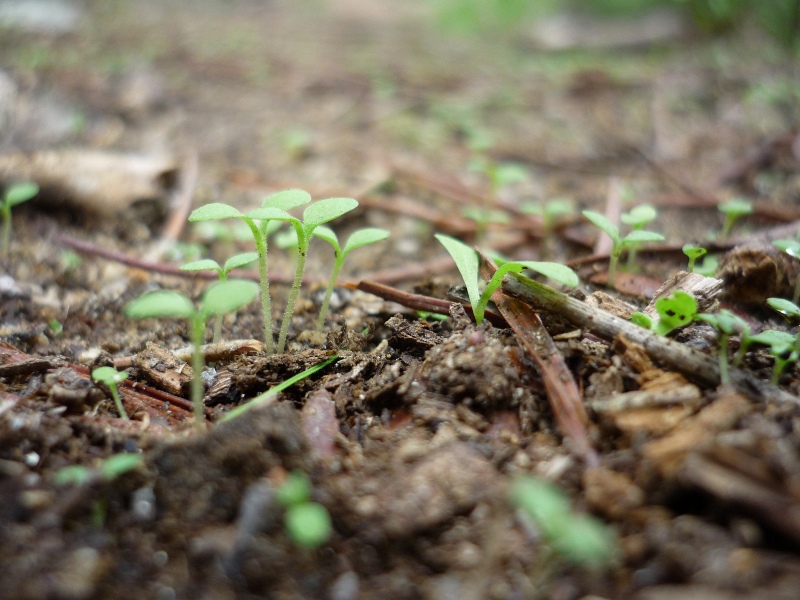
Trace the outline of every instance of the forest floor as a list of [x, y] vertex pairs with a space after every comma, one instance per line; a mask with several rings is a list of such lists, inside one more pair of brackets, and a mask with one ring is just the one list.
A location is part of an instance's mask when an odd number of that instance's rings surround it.
[[[703, 279], [702, 310], [731, 309], [755, 331], [792, 328], [763, 302], [770, 296], [791, 297], [798, 267], [763, 240], [792, 237], [800, 230], [800, 138], [790, 61], [760, 31], [747, 29], [711, 39], [681, 25], [657, 43], [612, 37], [602, 45], [547, 49], [530, 24], [513, 35], [444, 33], [426, 5], [360, 0], [331, 2], [112, 2], [89, 0], [54, 22], [0, 28], [0, 181], [36, 180], [43, 192], [14, 210], [12, 239], [0, 281], [0, 597], [20, 599], [181, 598], [678, 599], [796, 598], [800, 583], [800, 373], [790, 364], [777, 386], [770, 385], [773, 357], [755, 345], [721, 385], [716, 331], [696, 321], [673, 335], [673, 343], [605, 316], [644, 309], [663, 283], [687, 267], [681, 246], [697, 241], [718, 256], [720, 281]], [[265, 354], [258, 301], [223, 319], [225, 348], [210, 356], [204, 431], [194, 427], [185, 363], [174, 355], [190, 342], [186, 322], [175, 319], [131, 321], [124, 306], [146, 291], [169, 288], [199, 299], [209, 280], [176, 271], [186, 261], [253, 250], [251, 240], [227, 220], [216, 228], [187, 223], [188, 210], [213, 201], [255, 209], [268, 194], [288, 188], [307, 189], [314, 198], [355, 197], [361, 206], [332, 225], [342, 239], [363, 226], [388, 228], [390, 239], [354, 252], [343, 270], [323, 337], [312, 333], [333, 259], [329, 245], [314, 241], [286, 354]], [[515, 292], [512, 277], [495, 297], [491, 321], [477, 326], [458, 309], [449, 288], [463, 284], [453, 262], [433, 236], [438, 231], [521, 260], [554, 260], [573, 266], [582, 283], [553, 306]], [[580, 215], [590, 208], [619, 223], [620, 214], [644, 202], [659, 210], [649, 228], [664, 234], [607, 288], [608, 240]], [[313, 498], [331, 515], [332, 534], [320, 547], [302, 548], [288, 536], [275, 490], [296, 469], [310, 476]], [[588, 513], [600, 521], [608, 543], [593, 554], [579, 532], [554, 532], [512, 500], [511, 490], [525, 476], [552, 483], [567, 495], [558, 509], [576, 524]], [[243, 417], [219, 422], [231, 408], [335, 354], [338, 360]], [[274, 319], [280, 324], [294, 261], [275, 247], [270, 252]], [[128, 371], [120, 395], [131, 420], [121, 419], [107, 389], [91, 382], [90, 371], [103, 364]], [[749, 198], [755, 209], [723, 240], [714, 238], [724, 222], [717, 205], [736, 196]], [[572, 202], [551, 228], [522, 208], [559, 198]], [[464, 215], [468, 207], [504, 216], [484, 227]], [[125, 454], [142, 457], [118, 473], [103, 469]], [[597, 38], [578, 28], [571, 35], [589, 43]], [[732, 335], [729, 352], [736, 353], [742, 336]], [[623, 33], [646, 29], [631, 21]], [[514, 173], [493, 183], [490, 173]]]

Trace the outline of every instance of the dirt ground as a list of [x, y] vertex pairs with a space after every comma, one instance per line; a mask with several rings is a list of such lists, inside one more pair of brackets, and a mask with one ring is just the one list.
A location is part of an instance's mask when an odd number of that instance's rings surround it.
[[[753, 329], [793, 329], [763, 302], [769, 296], [791, 297], [798, 266], [762, 240], [796, 235], [800, 216], [800, 115], [790, 59], [755, 27], [711, 38], [662, 15], [663, 40], [629, 40], [643, 25], [588, 21], [609, 35], [602, 44], [573, 21], [565, 36], [584, 45], [549, 48], [533, 22], [512, 31], [454, 35], [437, 27], [432, 4], [351, 0], [202, 2], [89, 0], [46, 10], [52, 20], [0, 28], [0, 181], [36, 180], [42, 194], [14, 210], [12, 241], [0, 278], [0, 597], [21, 599], [192, 598], [468, 599], [579, 598], [695, 599], [796, 598], [800, 584], [800, 371], [790, 365], [776, 387], [769, 384], [774, 359], [762, 348], [748, 351], [728, 386], [719, 384], [716, 334], [707, 324], [690, 323], [669, 346], [689, 353], [670, 359], [649, 338], [602, 327], [595, 311], [582, 321], [568, 305], [623, 315], [645, 307], [663, 282], [684, 268], [683, 243], [704, 242], [719, 256], [721, 282], [707, 299], [709, 312], [721, 307], [736, 311]], [[229, 223], [214, 230], [186, 222], [188, 209], [221, 201], [249, 211], [274, 191], [305, 188], [316, 198], [355, 196], [361, 207], [333, 224], [341, 240], [363, 225], [391, 230], [388, 241], [354, 252], [343, 270], [323, 336], [311, 335], [332, 263], [330, 247], [314, 242], [286, 355], [266, 355], [258, 346], [264, 329], [256, 301], [223, 321], [223, 340], [237, 342], [209, 358], [206, 431], [195, 430], [180, 350], [190, 342], [186, 324], [178, 320], [130, 321], [122, 308], [145, 291], [171, 288], [198, 299], [209, 280], [174, 272], [185, 261], [251, 250], [252, 242]], [[440, 231], [523, 260], [555, 260], [573, 265], [582, 283], [555, 308], [497, 293], [491, 319], [479, 326], [455, 308], [445, 321], [418, 312], [420, 297], [440, 299], [446, 316], [459, 273], [434, 237]], [[524, 474], [554, 483], [569, 496], [572, 512], [600, 518], [613, 538], [610, 558], [592, 569], [578, 565], [509, 498], [512, 482]], [[618, 222], [620, 213], [641, 202], [656, 205], [663, 242], [640, 250], [636, 267], [619, 273], [614, 289], [605, 286], [609, 249], [579, 212], [591, 208]], [[307, 473], [334, 526], [329, 540], [318, 548], [301, 548], [288, 537], [275, 491], [294, 469]], [[226, 411], [337, 353], [338, 361], [281, 393], [271, 405], [222, 423]], [[286, 252], [270, 250], [274, 318], [281, 322], [293, 263]], [[131, 421], [120, 419], [109, 391], [90, 380], [90, 370], [112, 364], [130, 375], [120, 394]], [[756, 207], [724, 241], [712, 239], [723, 223], [716, 204], [742, 195]], [[525, 203], [556, 198], [574, 202], [548, 235], [541, 218], [520, 212]], [[472, 164], [519, 164], [525, 177], [496, 185]], [[468, 206], [502, 211], [511, 218], [481, 228], [463, 215]], [[141, 455], [141, 463], [120, 475], [103, 475], [104, 460], [122, 454]], [[354, 289], [362, 280], [391, 286], [379, 295]], [[82, 482], [64, 482], [73, 465], [89, 467]]]

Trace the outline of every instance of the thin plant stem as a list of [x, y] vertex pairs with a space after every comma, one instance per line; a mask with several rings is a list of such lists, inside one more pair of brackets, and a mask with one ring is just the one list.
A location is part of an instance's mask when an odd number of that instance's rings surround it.
[[121, 399], [116, 385], [113, 384], [108, 386], [109, 389], [116, 407], [121, 417], [125, 420], [130, 420], [121, 401]]
[[607, 276], [607, 283], [608, 287], [613, 288], [614, 286], [615, 279], [619, 257], [621, 253], [621, 247], [613, 249], [609, 259], [609, 266]]
[[[302, 281], [306, 259], [308, 251], [308, 240], [298, 241], [298, 251], [295, 277], [288, 299], [278, 340], [277, 353], [281, 355], [284, 351], [289, 327]], [[302, 233], [298, 230], [298, 239]]]
[[199, 314], [190, 319], [190, 326], [192, 330], [192, 342], [193, 346], [192, 357], [192, 363], [193, 375], [191, 383], [191, 397], [195, 421], [195, 425], [198, 430], [203, 430], [205, 423], [205, 415], [203, 399], [204, 395], [204, 388], [202, 374], [204, 366], [204, 359], [202, 349], [205, 326], [204, 320]]
[[722, 385], [730, 385], [730, 379], [728, 365], [728, 341], [729, 335], [721, 333], [719, 343], [720, 343], [719, 356], [720, 381]]
[[261, 303], [264, 323], [264, 335], [265, 351], [268, 356], [274, 352], [273, 330], [268, 275], [267, 252], [267, 245], [266, 236], [262, 237], [254, 224], [248, 223], [253, 231], [258, 255]]
[[338, 276], [339, 272], [344, 261], [340, 260], [338, 255], [335, 260], [334, 266], [331, 278], [327, 288], [318, 319], [317, 324], [316, 331], [321, 332], [324, 326], [325, 318], [327, 314], [330, 301]]

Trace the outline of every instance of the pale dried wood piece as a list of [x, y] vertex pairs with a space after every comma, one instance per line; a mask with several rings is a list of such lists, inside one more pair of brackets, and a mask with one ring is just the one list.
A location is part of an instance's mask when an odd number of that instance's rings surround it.
[[586, 303], [599, 309], [624, 319], [629, 319], [632, 314], [638, 310], [636, 307], [603, 291], [599, 290], [594, 292], [586, 298]]
[[[622, 336], [634, 343], [641, 345], [654, 360], [664, 366], [682, 373], [689, 379], [702, 384], [715, 386], [720, 384], [720, 372], [717, 360], [682, 344], [655, 334], [632, 323], [590, 306], [561, 292], [517, 274], [510, 274], [504, 279], [503, 289], [508, 295], [519, 298], [534, 307], [559, 314], [575, 325], [583, 328], [609, 341]], [[800, 398], [762, 381], [740, 369], [730, 368], [731, 382], [738, 391], [754, 399], [784, 403], [800, 404]]]
[[640, 408], [648, 408], [676, 404], [694, 406], [702, 402], [702, 394], [697, 386], [688, 383], [674, 387], [667, 385], [655, 389], [634, 391], [616, 395], [609, 398], [594, 399], [591, 403], [592, 409], [598, 413], [611, 413]]
[[175, 395], [181, 395], [184, 388], [188, 386], [192, 378], [193, 372], [191, 367], [185, 362], [177, 358], [175, 354], [166, 349], [149, 341], [144, 350], [134, 357], [134, 364], [142, 373], [146, 377], [159, 388]]
[[[262, 353], [264, 351], [263, 342], [253, 339], [239, 340], [225, 341], [201, 346], [201, 352], [206, 362], [222, 362], [230, 360], [236, 356]], [[187, 362], [191, 361], [193, 350], [193, 346], [187, 346], [170, 352], [173, 356], [182, 361]], [[134, 365], [135, 356], [119, 357], [114, 360], [114, 367], [119, 370], [128, 368]]]
[[619, 430], [633, 436], [640, 436], [645, 433], [651, 436], [659, 436], [667, 434], [675, 428], [694, 413], [695, 409], [688, 406], [677, 405], [668, 407], [632, 409], [615, 413], [611, 413], [605, 416]]
[[685, 271], [680, 271], [673, 274], [656, 292], [648, 305], [642, 312], [654, 319], [659, 318], [654, 304], [659, 298], [668, 296], [678, 290], [685, 292], [694, 297], [697, 302], [699, 312], [716, 312], [719, 304], [718, 297], [723, 292], [723, 280], [704, 276], [697, 273], [689, 273]]
[[44, 190], [53, 190], [69, 204], [100, 215], [115, 216], [126, 210], [137, 200], [159, 199], [163, 201], [167, 194], [167, 187], [178, 169], [175, 158], [165, 155], [148, 155], [81, 149], [28, 153], [13, 153], [0, 155], [0, 181], [6, 182], [25, 181], [34, 181]]

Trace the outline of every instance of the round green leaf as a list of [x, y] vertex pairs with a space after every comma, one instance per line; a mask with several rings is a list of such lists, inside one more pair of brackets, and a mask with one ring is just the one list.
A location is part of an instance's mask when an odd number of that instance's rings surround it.
[[262, 204], [262, 208], [276, 208], [287, 211], [310, 202], [312, 198], [308, 192], [298, 189], [290, 189], [275, 193], [267, 197]]
[[364, 246], [386, 239], [390, 236], [390, 232], [384, 229], [378, 228], [365, 228], [354, 232], [353, 232], [345, 244], [344, 253], [346, 254], [355, 249]]
[[109, 366], [102, 366], [104, 367], [99, 367], [93, 370], [91, 374], [93, 380], [103, 383], [107, 385], [116, 384], [121, 382], [128, 378], [128, 374], [125, 372], [120, 372]]
[[220, 271], [222, 270], [218, 263], [212, 259], [204, 259], [196, 261], [184, 264], [180, 268], [180, 270], [192, 272], [209, 270], [207, 271]]
[[39, 190], [39, 186], [35, 183], [31, 182], [25, 182], [11, 185], [5, 192], [5, 202], [8, 204], [9, 208], [29, 200], [38, 194]]
[[616, 245], [620, 240], [620, 236], [618, 227], [612, 223], [603, 215], [594, 211], [584, 210], [582, 212], [583, 216], [609, 236]]
[[648, 242], [664, 241], [665, 237], [658, 233], [650, 231], [640, 230], [634, 230], [627, 234], [623, 239], [623, 243], [627, 245]]
[[770, 298], [766, 301], [768, 305], [775, 310], [788, 317], [796, 318], [800, 317], [800, 307], [788, 300], [781, 298]]
[[326, 508], [320, 504], [311, 502], [290, 506], [286, 511], [285, 522], [287, 533], [294, 543], [302, 547], [314, 548], [322, 545], [330, 538], [332, 527], [330, 516]]
[[681, 290], [677, 290], [668, 296], [657, 299], [655, 303], [655, 308], [659, 315], [659, 320], [655, 328], [655, 332], [660, 335], [666, 335], [673, 330], [691, 322], [697, 313], [697, 302], [693, 296]]
[[615, 555], [615, 539], [610, 529], [602, 522], [595, 518], [585, 515], [577, 515], [573, 514], [568, 521], [564, 522], [557, 533], [550, 533], [549, 540], [555, 550], [562, 556], [574, 564], [591, 568], [597, 568], [609, 564]]
[[326, 241], [332, 245], [337, 253], [341, 252], [341, 248], [339, 244], [338, 237], [332, 229], [324, 225], [319, 225], [314, 230], [312, 235]]
[[303, 225], [306, 230], [312, 229], [317, 226], [333, 220], [353, 210], [358, 206], [358, 202], [352, 198], [329, 198], [317, 202], [306, 208], [303, 214]]
[[796, 337], [786, 331], [772, 330], [765, 330], [749, 338], [750, 342], [764, 345], [772, 347], [782, 348], [788, 346], [793, 346]]
[[133, 319], [158, 318], [188, 318], [195, 314], [195, 309], [191, 301], [183, 294], [168, 290], [161, 290], [147, 293], [132, 301], [126, 306], [124, 311], [126, 316]]
[[244, 216], [239, 210], [229, 205], [221, 203], [210, 203], [198, 208], [191, 213], [188, 220], [194, 222], [225, 219], [232, 218], [240, 218]]
[[253, 262], [258, 259], [258, 252], [247, 252], [245, 253], [241, 253], [230, 257], [225, 263], [223, 270], [224, 273], [229, 273], [232, 269], [240, 268]]
[[692, 258], [699, 258], [703, 256], [707, 253], [707, 249], [703, 247], [693, 244], [687, 244], [682, 247], [682, 251], [687, 257]]
[[308, 502], [311, 496], [312, 490], [312, 485], [306, 473], [302, 471], [296, 470], [288, 474], [284, 482], [276, 490], [276, 498], [282, 506], [287, 507]]
[[540, 479], [528, 476], [518, 478], [513, 481], [510, 489], [512, 502], [521, 509], [539, 525], [546, 528], [547, 524], [568, 519], [571, 512], [570, 502], [567, 496], [556, 486]]
[[654, 220], [657, 216], [657, 211], [652, 205], [644, 204], [635, 207], [628, 212], [621, 215], [620, 220], [624, 223], [634, 227], [638, 226], [640, 227], [649, 222]]
[[718, 210], [724, 214], [737, 216], [751, 214], [753, 211], [753, 207], [751, 202], [744, 198], [735, 198], [718, 205]]
[[201, 300], [202, 312], [204, 316], [214, 316], [233, 312], [255, 299], [259, 292], [259, 287], [256, 282], [245, 280], [234, 279], [217, 282], [207, 289]]
[[526, 268], [537, 272], [563, 285], [575, 287], [579, 282], [579, 278], [575, 272], [570, 268], [562, 264], [551, 262], [521, 261], [516, 264], [522, 265]]

